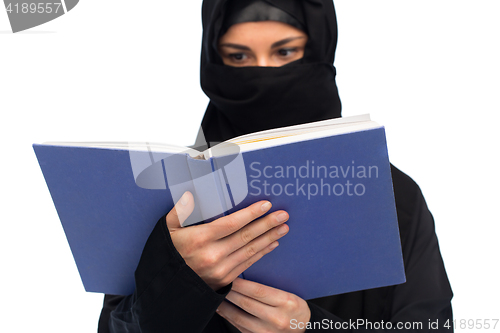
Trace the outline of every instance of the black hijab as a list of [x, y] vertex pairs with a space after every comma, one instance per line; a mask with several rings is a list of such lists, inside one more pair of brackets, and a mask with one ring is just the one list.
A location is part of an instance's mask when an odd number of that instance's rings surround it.
[[[241, 1], [229, 1], [227, 4], [222, 28], [219, 36], [223, 36], [233, 24], [248, 22], [271, 21], [277, 21], [285, 23], [303, 31], [306, 30], [303, 24], [304, 19], [302, 14], [298, 19], [279, 8], [274, 6], [263, 0]], [[303, 12], [297, 11], [298, 15]]]
[[[201, 62], [201, 87], [210, 99], [195, 146], [203, 147], [203, 132], [207, 143], [220, 142], [237, 136], [268, 129], [341, 117], [341, 106], [335, 81], [336, 70], [333, 65], [337, 40], [337, 23], [332, 0], [268, 0], [262, 1], [288, 14], [287, 23], [300, 27], [308, 34], [308, 40], [303, 58], [282, 67], [232, 67], [224, 65], [219, 55], [217, 46], [219, 38], [228, 27], [228, 22], [234, 19], [235, 13], [241, 13], [241, 9], [257, 1], [254, 0], [236, 0], [237, 5], [232, 4], [233, 0], [204, 0], [203, 5], [203, 38]], [[241, 18], [236, 18], [237, 22], [242, 22]]]

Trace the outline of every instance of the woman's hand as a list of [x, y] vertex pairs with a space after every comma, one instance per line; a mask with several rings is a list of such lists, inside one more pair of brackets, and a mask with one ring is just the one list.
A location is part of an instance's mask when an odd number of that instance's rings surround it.
[[183, 228], [179, 225], [192, 213], [194, 206], [194, 200], [191, 192], [186, 192], [166, 217], [166, 222], [174, 245], [185, 261], [187, 265], [197, 273], [213, 290], [217, 290], [233, 282], [240, 274], [266, 254], [275, 249], [278, 245], [277, 240], [286, 234], [289, 229], [284, 223], [289, 217], [285, 211], [276, 211], [264, 217], [260, 217], [268, 212], [271, 207], [271, 203], [267, 201], [261, 201], [232, 214], [218, 219], [210, 223]]
[[305, 332], [305, 329], [292, 329], [291, 322], [308, 324], [311, 316], [309, 307], [306, 301], [295, 295], [290, 293], [253, 282], [237, 278], [233, 283], [232, 289], [226, 298], [232, 303], [224, 301], [218, 308], [217, 313], [227, 320], [234, 326], [244, 333], [289, 332]]

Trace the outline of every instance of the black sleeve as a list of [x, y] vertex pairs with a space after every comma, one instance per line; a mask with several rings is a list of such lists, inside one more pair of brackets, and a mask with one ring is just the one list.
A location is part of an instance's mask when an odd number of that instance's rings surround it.
[[[360, 327], [356, 322], [357, 318], [341, 318], [308, 301], [311, 311], [310, 324], [316, 323], [316, 328], [306, 330], [306, 332], [320, 332], [327, 328], [343, 327], [342, 331], [351, 332], [453, 332], [451, 300], [453, 295], [440, 252], [433, 218], [427, 206], [419, 188], [410, 178], [395, 168], [393, 170], [395, 191], [406, 276], [406, 283], [391, 287], [384, 305], [387, 309], [387, 315], [379, 317], [377, 322], [366, 323]], [[380, 324], [386, 318], [385, 326], [374, 327]], [[369, 291], [363, 295], [368, 295]]]
[[186, 332], [199, 333], [223, 332], [222, 318], [213, 314], [230, 290], [231, 284], [215, 292], [188, 266], [173, 245], [163, 216], [157, 224], [150, 236], [145, 246], [138, 266], [135, 273], [136, 289], [133, 295], [125, 296], [106, 295], [99, 323], [99, 333], [121, 333]]

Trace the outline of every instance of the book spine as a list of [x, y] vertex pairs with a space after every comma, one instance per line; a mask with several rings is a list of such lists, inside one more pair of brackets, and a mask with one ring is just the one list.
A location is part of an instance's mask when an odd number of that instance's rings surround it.
[[231, 190], [224, 167], [217, 164], [217, 159], [211, 158], [210, 160], [215, 183], [217, 184], [217, 188], [220, 200], [224, 210], [223, 215], [227, 215], [228, 211], [235, 206], [234, 201]]
[[[193, 176], [190, 169], [189, 162], [190, 157], [186, 154], [176, 154], [162, 160], [163, 170], [174, 204], [179, 201], [183, 194], [187, 191], [192, 192], [195, 202], [199, 200], [197, 196], [196, 186], [193, 180]], [[186, 220], [182, 222], [182, 226], [186, 226], [195, 224], [202, 220], [202, 213], [200, 207], [195, 204], [194, 210]]]
[[192, 178], [193, 184], [195, 191], [195, 204], [200, 208], [201, 216], [198, 222], [209, 222], [224, 215], [227, 208], [226, 202], [223, 198], [223, 191], [220, 184], [220, 180], [216, 172], [214, 171], [211, 160], [204, 160], [192, 159], [188, 157], [188, 163]]

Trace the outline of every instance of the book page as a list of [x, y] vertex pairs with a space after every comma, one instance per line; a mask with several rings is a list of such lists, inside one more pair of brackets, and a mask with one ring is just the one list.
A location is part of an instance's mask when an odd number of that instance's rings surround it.
[[220, 144], [204, 152], [204, 155], [207, 159], [214, 156], [222, 156], [234, 154], [234, 144], [240, 148], [240, 152], [255, 150], [296, 142], [310, 140], [329, 136], [338, 135], [381, 127], [380, 125], [375, 122], [371, 121], [369, 115], [361, 115], [352, 117], [340, 118], [311, 123], [292, 126], [264, 131], [250, 134], [234, 138]]
[[140, 151], [146, 151], [182, 154], [188, 154], [194, 158], [200, 156], [201, 152], [190, 148], [160, 143], [138, 142], [45, 142], [44, 145], [73, 147], [94, 148]]
[[272, 129], [260, 132], [252, 133], [234, 138], [226, 141], [234, 143], [246, 140], [250, 140], [262, 138], [267, 138], [280, 137], [291, 134], [296, 135], [295, 133], [300, 133], [321, 130], [335, 126], [340, 126], [343, 124], [348, 124], [364, 122], [371, 121], [369, 113], [364, 115], [354, 116], [342, 118], [338, 118], [315, 122], [284, 127]]

